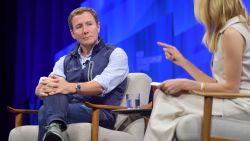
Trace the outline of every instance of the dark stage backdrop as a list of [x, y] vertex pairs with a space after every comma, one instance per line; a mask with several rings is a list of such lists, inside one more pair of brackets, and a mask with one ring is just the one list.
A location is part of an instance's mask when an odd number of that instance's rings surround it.
[[[34, 90], [38, 82], [40, 76], [47, 76], [51, 71], [53, 67], [54, 63], [53, 58], [54, 54], [59, 50], [63, 48], [73, 41], [71, 37], [67, 23], [67, 18], [69, 13], [74, 9], [79, 6], [82, 1], [76, 0], [17, 0], [17, 17], [16, 48], [15, 80], [14, 91], [15, 95], [13, 103], [15, 107], [25, 108], [38, 109], [42, 102], [34, 95]], [[36, 123], [36, 116], [31, 116], [31, 123]]]
[[[67, 17], [70, 11], [77, 7], [82, 6], [92, 7], [97, 11], [101, 24], [101, 35], [105, 41], [118, 46], [124, 49], [128, 55], [129, 61], [130, 72], [145, 72], [155, 81], [161, 82], [167, 79], [176, 78], [191, 78], [184, 70], [165, 59], [162, 48], [156, 45], [156, 41], [162, 41], [174, 45], [191, 61], [209, 75], [211, 75], [210, 66], [210, 61], [211, 55], [201, 42], [204, 31], [203, 27], [196, 22], [193, 12], [193, 0], [84, 0], [7, 0], [2, 0], [3, 4], [1, 9], [4, 16], [1, 31], [5, 36], [2, 43], [3, 52], [1, 56], [4, 66], [1, 70], [1, 100], [4, 104], [0, 107], [2, 111], [6, 116], [4, 125], [8, 126], [4, 133], [6, 138], [9, 131], [13, 126], [13, 120], [9, 117], [13, 117], [5, 109], [6, 105], [10, 105], [20, 108], [25, 108], [38, 109], [42, 103], [34, 94], [35, 87], [38, 83], [39, 77], [48, 75], [52, 70], [55, 60], [69, 51], [75, 43], [70, 35], [67, 23]], [[37, 115], [25, 116], [25, 124], [37, 124]], [[248, 9], [250, 9], [250, 0], [243, 0]]]
[[16, 15], [16, 6], [14, 1], [4, 0], [0, 2], [0, 12], [1, 16], [0, 29], [1, 36], [0, 40], [1, 46], [0, 61], [1, 59], [0, 76], [0, 129], [0, 136], [1, 136], [0, 140], [7, 141], [8, 135], [11, 128], [13, 128], [13, 122], [11, 119], [11, 115], [6, 109], [6, 105], [11, 105], [14, 97], [14, 76], [15, 54], [15, 37], [16, 25], [15, 21]]
[[[7, 112], [6, 107], [8, 105], [15, 107], [37, 109], [41, 105], [41, 101], [36, 98], [34, 94], [34, 90], [40, 76], [47, 76], [52, 69], [54, 62], [53, 58], [54, 54], [69, 44], [73, 41], [69, 32], [67, 22], [67, 17], [70, 12], [71, 11], [80, 5], [83, 0], [1, 0], [0, 4], [1, 16], [1, 51], [1, 67], [0, 71], [1, 77], [1, 104], [0, 129], [1, 140], [6, 141], [10, 130], [14, 127], [14, 115]], [[24, 117], [25, 124], [37, 124], [37, 116], [34, 115]]]

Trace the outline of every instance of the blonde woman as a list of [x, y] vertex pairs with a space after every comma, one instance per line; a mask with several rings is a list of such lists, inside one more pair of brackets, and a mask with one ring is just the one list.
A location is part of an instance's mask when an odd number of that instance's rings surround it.
[[[197, 20], [205, 26], [206, 30], [203, 40], [204, 43], [213, 54], [212, 67], [213, 76], [212, 78], [201, 71], [190, 62], [173, 46], [163, 43], [158, 43], [161, 47], [162, 45], [167, 59], [184, 68], [195, 80], [181, 79], [177, 79], [167, 80], [160, 85], [158, 90], [155, 92], [153, 110], [149, 122], [147, 130], [145, 134], [144, 141], [168, 141], [173, 140], [176, 126], [179, 120], [187, 115], [194, 114], [202, 115], [203, 109], [203, 97], [196, 95], [189, 94], [187, 91], [193, 90], [211, 92], [229, 92], [234, 93], [239, 92], [246, 93], [250, 93], [250, 20], [244, 5], [241, 0], [194, 0], [195, 14]], [[227, 117], [244, 120], [250, 120], [250, 99], [236, 98], [238, 99], [214, 99], [213, 115], [217, 115]]]

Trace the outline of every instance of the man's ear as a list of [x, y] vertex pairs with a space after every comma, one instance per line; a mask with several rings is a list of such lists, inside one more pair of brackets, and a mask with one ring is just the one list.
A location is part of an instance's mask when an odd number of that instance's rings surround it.
[[99, 21], [97, 27], [98, 25], [98, 34], [100, 31], [100, 23]]
[[73, 39], [76, 39], [74, 33], [74, 32], [71, 28], [70, 32]]

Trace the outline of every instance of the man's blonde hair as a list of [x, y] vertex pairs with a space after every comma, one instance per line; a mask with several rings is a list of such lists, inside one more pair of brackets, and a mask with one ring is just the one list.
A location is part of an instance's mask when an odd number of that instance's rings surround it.
[[220, 30], [224, 27], [227, 21], [233, 17], [242, 15], [244, 19], [242, 19], [242, 23], [247, 27], [250, 23], [250, 19], [246, 9], [242, 1], [243, 0], [194, 0], [195, 4], [194, 8], [195, 14], [196, 19], [204, 25], [206, 30], [203, 39], [204, 44], [209, 48], [209, 50], [213, 52], [216, 51], [219, 35]]

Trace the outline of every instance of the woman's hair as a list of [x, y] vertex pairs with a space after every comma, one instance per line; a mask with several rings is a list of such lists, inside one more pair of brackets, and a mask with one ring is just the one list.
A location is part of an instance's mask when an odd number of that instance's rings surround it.
[[210, 51], [214, 52], [217, 48], [218, 39], [220, 30], [224, 27], [227, 21], [233, 17], [242, 15], [245, 19], [241, 22], [243, 23], [247, 26], [250, 25], [250, 19], [246, 9], [242, 1], [243, 0], [194, 0], [195, 4], [194, 8], [195, 14], [195, 16], [199, 22], [200, 21], [205, 27], [206, 31], [204, 35], [203, 40], [204, 44], [208, 47]]
[[74, 16], [79, 15], [80, 15], [85, 12], [89, 12], [94, 18], [97, 25], [99, 22], [99, 20], [97, 15], [94, 9], [85, 7], [80, 7], [75, 9], [70, 13], [70, 15], [68, 17], [68, 23], [70, 30], [73, 30], [72, 20]]

